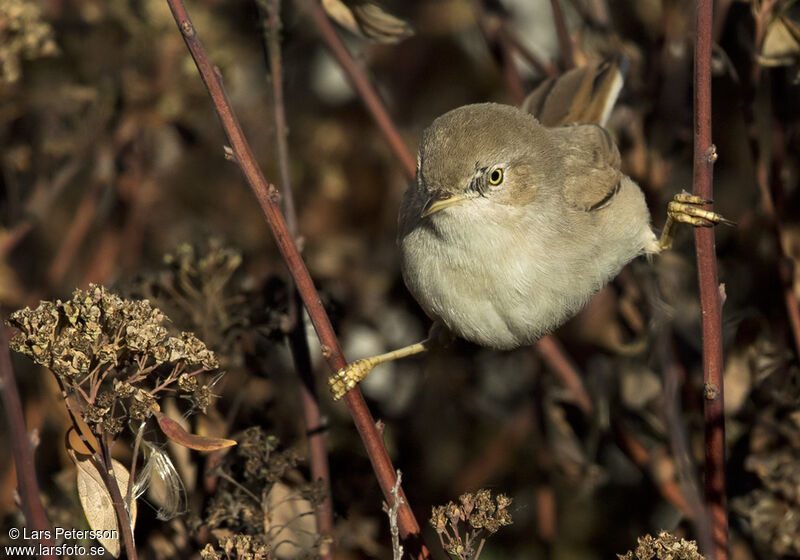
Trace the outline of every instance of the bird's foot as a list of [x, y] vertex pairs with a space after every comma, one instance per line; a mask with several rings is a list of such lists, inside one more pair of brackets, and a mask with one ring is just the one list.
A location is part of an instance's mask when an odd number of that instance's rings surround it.
[[667, 212], [667, 220], [659, 242], [659, 250], [666, 250], [672, 247], [674, 239], [676, 223], [685, 223], [697, 227], [711, 227], [718, 224], [735, 225], [735, 223], [712, 211], [700, 207], [713, 202], [686, 192], [676, 194], [673, 200], [669, 202]]
[[359, 382], [366, 378], [373, 368], [378, 364], [374, 358], [367, 358], [354, 361], [348, 364], [329, 377], [328, 384], [334, 400], [339, 400], [349, 391], [355, 387]]
[[[377, 366], [388, 362], [427, 351], [432, 346], [437, 345], [437, 340], [432, 336], [425, 340], [384, 354], [354, 361], [342, 368], [328, 379], [329, 388], [333, 396], [334, 400], [338, 400], [357, 385], [361, 381], [366, 378], [372, 369]], [[432, 328], [431, 333], [438, 332]]]

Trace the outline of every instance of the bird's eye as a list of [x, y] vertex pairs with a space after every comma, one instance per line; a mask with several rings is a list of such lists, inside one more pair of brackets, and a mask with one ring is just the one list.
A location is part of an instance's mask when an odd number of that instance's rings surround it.
[[490, 173], [489, 178], [489, 183], [495, 186], [500, 184], [503, 180], [503, 172], [501, 168], [496, 168]]

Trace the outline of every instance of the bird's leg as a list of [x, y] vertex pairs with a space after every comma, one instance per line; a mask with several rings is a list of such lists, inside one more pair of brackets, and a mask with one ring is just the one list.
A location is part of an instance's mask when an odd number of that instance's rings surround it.
[[686, 223], [696, 227], [710, 227], [720, 223], [728, 225], [736, 225], [717, 213], [699, 207], [712, 202], [697, 196], [684, 192], [676, 195], [668, 205], [666, 222], [658, 243], [660, 251], [667, 250], [672, 247], [676, 228], [678, 223]]
[[328, 384], [334, 400], [338, 400], [365, 378], [374, 367], [392, 361], [424, 352], [438, 346], [444, 346], [452, 339], [452, 335], [436, 322], [430, 330], [428, 338], [422, 341], [390, 352], [367, 358], [357, 360], [350, 363], [328, 378]]

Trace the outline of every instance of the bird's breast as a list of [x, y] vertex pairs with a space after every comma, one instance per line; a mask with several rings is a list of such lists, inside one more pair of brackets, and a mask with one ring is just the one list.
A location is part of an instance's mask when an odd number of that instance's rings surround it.
[[489, 347], [508, 349], [527, 344], [552, 331], [582, 308], [594, 294], [628, 262], [643, 252], [645, 245], [653, 239], [646, 207], [638, 187], [632, 183], [635, 192], [625, 194], [640, 198], [640, 211], [628, 217], [605, 213], [565, 212], [561, 215], [523, 208], [463, 204], [446, 209], [406, 229], [400, 240], [403, 276], [407, 286], [426, 313], [466, 340]]

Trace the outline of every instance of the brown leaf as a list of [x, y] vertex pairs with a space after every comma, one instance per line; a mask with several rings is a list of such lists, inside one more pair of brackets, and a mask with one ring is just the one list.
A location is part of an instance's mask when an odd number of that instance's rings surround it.
[[[112, 499], [101, 474], [90, 457], [76, 453], [69, 445], [68, 440], [67, 449], [77, 468], [77, 487], [79, 498], [87, 520], [92, 530], [102, 533], [114, 531], [114, 535], [119, 535], [119, 526]], [[120, 494], [125, 496], [130, 476], [128, 470], [119, 461], [112, 459], [112, 467], [117, 484], [120, 490]], [[111, 554], [116, 558], [120, 553], [120, 539], [116, 537], [98, 537], [97, 541]], [[136, 502], [132, 501], [129, 512], [133, 523], [135, 525], [137, 510]]]
[[264, 520], [264, 533], [270, 537], [271, 542], [278, 543], [274, 548], [273, 552], [276, 558], [283, 560], [295, 559], [303, 556], [309, 552], [314, 545], [317, 529], [313, 505], [296, 490], [277, 481], [270, 490], [266, 499], [266, 514]]
[[168, 438], [176, 443], [188, 448], [200, 451], [213, 451], [236, 445], [236, 441], [228, 439], [212, 437], [207, 437], [189, 433], [181, 427], [179, 423], [173, 420], [160, 412], [155, 412], [158, 423], [163, 432]]
[[74, 420], [81, 434], [73, 427], [68, 430], [67, 435], [68, 442], [66, 447], [73, 450], [80, 455], [92, 455], [100, 448], [96, 438], [87, 424], [77, 416]]

